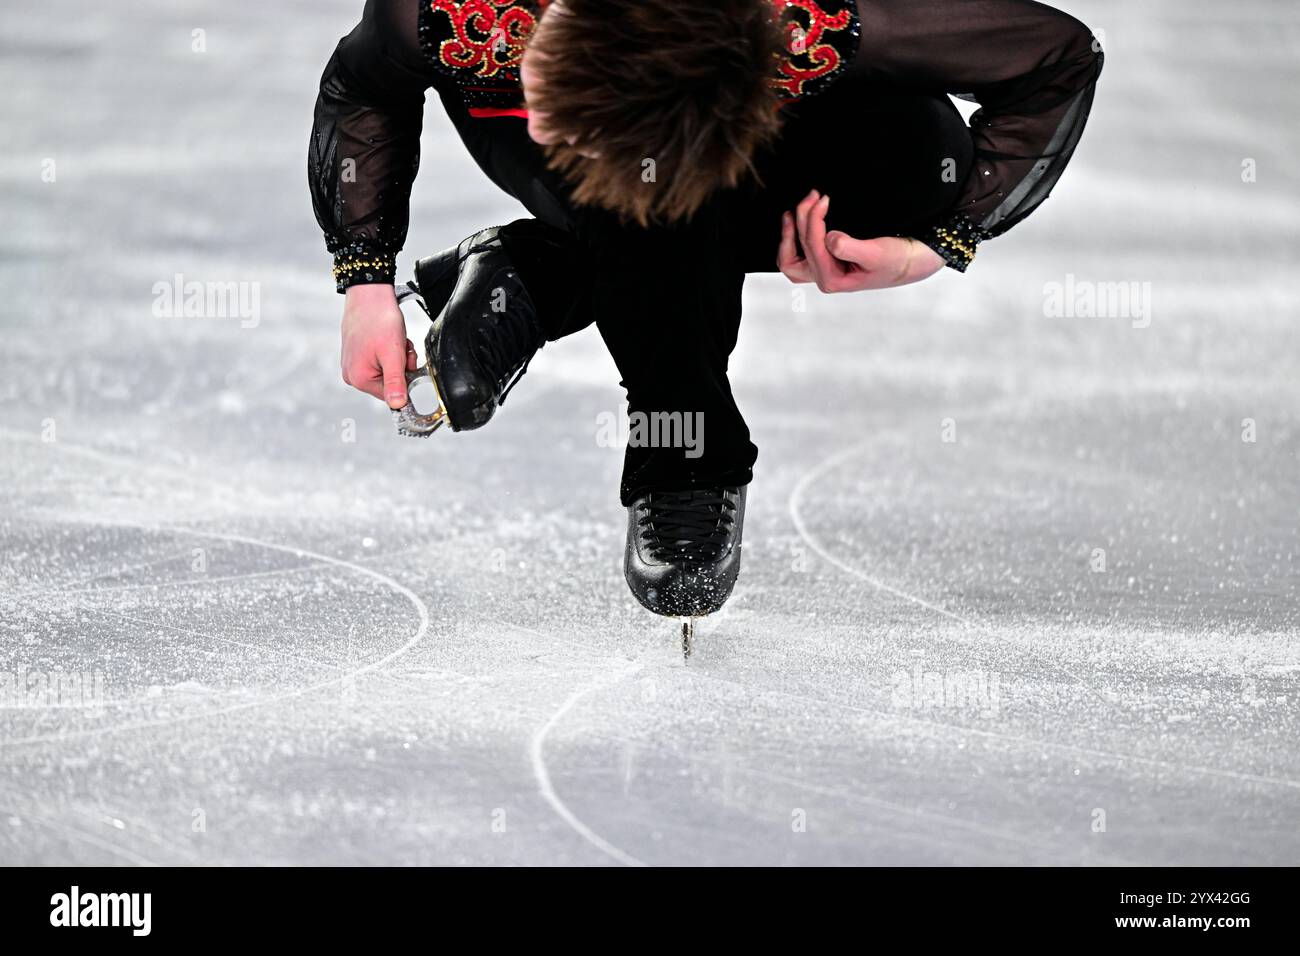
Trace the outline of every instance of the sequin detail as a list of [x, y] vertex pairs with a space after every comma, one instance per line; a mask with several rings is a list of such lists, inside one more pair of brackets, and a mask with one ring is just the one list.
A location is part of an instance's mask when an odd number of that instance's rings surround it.
[[503, 108], [519, 102], [519, 65], [527, 44], [548, 1], [516, 2], [512, 0], [425, 0], [420, 9], [418, 31], [422, 51], [429, 61], [460, 84], [467, 104]]
[[386, 252], [360, 241], [354, 241], [346, 244], [327, 242], [327, 246], [334, 256], [333, 272], [337, 292], [343, 292], [352, 285], [368, 283], [391, 284], [395, 282], [396, 270], [396, 251]]
[[964, 272], [973, 259], [979, 243], [990, 236], [964, 216], [958, 215], [946, 222], [932, 228], [925, 236], [919, 237], [922, 242], [943, 258], [948, 266], [959, 272]]
[[[420, 8], [418, 31], [422, 51], [431, 64], [458, 83], [467, 106], [495, 110], [516, 108], [520, 105], [519, 65], [529, 40], [549, 0], [424, 0]], [[776, 55], [772, 83], [784, 100], [794, 99], [823, 92], [850, 65], [857, 52], [861, 29], [854, 0], [770, 0], [782, 29], [784, 48]]]
[[781, 25], [785, 46], [778, 56], [777, 69], [778, 75], [771, 81], [784, 98], [791, 99], [823, 92], [855, 58], [860, 39], [860, 24], [853, 0], [773, 0]]

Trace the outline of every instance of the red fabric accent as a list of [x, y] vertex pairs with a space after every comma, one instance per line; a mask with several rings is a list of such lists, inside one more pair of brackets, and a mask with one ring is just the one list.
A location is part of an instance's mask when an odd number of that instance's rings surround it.
[[524, 108], [501, 108], [479, 107], [470, 107], [468, 110], [470, 116], [476, 118], [511, 117], [528, 118], [528, 110]]
[[776, 0], [775, 5], [780, 14], [784, 15], [787, 7], [805, 12], [809, 21], [806, 28], [793, 15], [783, 25], [786, 41], [786, 52], [779, 65], [781, 77], [773, 81], [773, 85], [795, 99], [803, 94], [805, 83], [836, 72], [842, 65], [842, 55], [832, 42], [823, 42], [824, 33], [842, 31], [853, 26], [853, 15], [847, 7], [832, 15], [825, 12], [819, 5], [817, 0]]
[[505, 74], [508, 78], [517, 79], [517, 67], [523, 55], [526, 43], [536, 26], [537, 16], [546, 6], [540, 3], [535, 10], [511, 0], [432, 0], [432, 11], [448, 16], [453, 34], [438, 45], [438, 57], [444, 65], [454, 70], [473, 70], [476, 75], [486, 78]]

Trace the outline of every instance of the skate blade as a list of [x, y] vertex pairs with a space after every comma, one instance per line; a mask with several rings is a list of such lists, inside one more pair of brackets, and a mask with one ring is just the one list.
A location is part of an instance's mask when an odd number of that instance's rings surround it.
[[[443, 423], [449, 421], [436, 378], [426, 366], [414, 371], [407, 371], [406, 376], [408, 391], [408, 401], [402, 408], [391, 410], [399, 436], [418, 438], [426, 438], [433, 434]], [[426, 379], [432, 384], [437, 400], [437, 406], [431, 413], [421, 414], [415, 408], [409, 394], [412, 386]]]
[[681, 635], [682, 649], [684, 662], [689, 661], [693, 649], [694, 631], [694, 627], [695, 621], [693, 617], [683, 617], [681, 620]]

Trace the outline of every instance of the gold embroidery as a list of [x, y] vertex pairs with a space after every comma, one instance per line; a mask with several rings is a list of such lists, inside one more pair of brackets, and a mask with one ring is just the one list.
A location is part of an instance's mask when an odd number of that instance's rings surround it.
[[[858, 22], [851, 9], [847, 6], [833, 14], [828, 13], [817, 0], [774, 0], [778, 17], [782, 19], [786, 47], [778, 65], [780, 76], [773, 79], [773, 85], [791, 97], [798, 97], [808, 92], [805, 85], [838, 72], [846, 63], [846, 55], [851, 56], [856, 45]], [[796, 15], [797, 10], [805, 16]]]
[[526, 5], [510, 0], [428, 0], [432, 12], [446, 14], [453, 34], [438, 45], [438, 60], [452, 70], [470, 70], [480, 78], [494, 78], [504, 74], [511, 80], [546, 2], [538, 3], [536, 14]]

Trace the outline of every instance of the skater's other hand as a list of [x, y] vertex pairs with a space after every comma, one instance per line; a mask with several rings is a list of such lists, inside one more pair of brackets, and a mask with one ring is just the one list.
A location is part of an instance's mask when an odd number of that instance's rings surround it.
[[406, 337], [405, 323], [392, 285], [360, 284], [347, 288], [342, 326], [341, 370], [344, 382], [361, 391], [385, 401], [392, 408], [401, 408], [407, 403], [406, 370], [414, 370], [418, 362], [413, 344]]
[[943, 268], [944, 260], [930, 248], [912, 238], [882, 237], [864, 240], [856, 239], [840, 231], [827, 232], [825, 222], [830, 199], [814, 190], [798, 206], [793, 213], [784, 213], [777, 265], [780, 271], [794, 283], [815, 282], [822, 292], [831, 293], [887, 288], [912, 283], [928, 277]]

